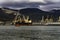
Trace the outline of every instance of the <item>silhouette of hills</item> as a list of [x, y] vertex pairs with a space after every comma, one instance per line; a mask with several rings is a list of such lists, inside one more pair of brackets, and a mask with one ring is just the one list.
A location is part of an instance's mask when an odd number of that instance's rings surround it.
[[32, 20], [41, 20], [41, 19], [43, 15], [46, 19], [47, 15], [50, 19], [52, 17], [55, 21], [59, 19], [58, 18], [60, 15], [60, 10], [55, 10], [55, 9], [48, 12], [40, 10], [41, 9], [35, 8], [28, 8], [20, 10], [20, 14], [21, 13], [25, 15], [29, 15]]
[[[48, 15], [50, 19], [51, 17], [55, 20], [57, 20], [60, 15], [60, 10], [55, 10], [55, 9], [48, 12], [40, 10], [41, 9], [35, 8], [26, 8], [24, 9], [19, 10], [20, 13], [27, 16], [30, 16], [30, 19], [34, 20], [32, 21], [37, 21], [41, 20], [42, 16], [44, 16], [46, 18]], [[5, 13], [0, 7], [0, 19], [5, 20], [10, 20], [14, 18], [15, 16], [13, 14], [9, 14]], [[7, 8], [4, 9], [8, 9], [14, 11], [19, 11], [17, 10]]]
[[0, 21], [7, 21], [11, 19], [12, 20], [14, 16], [15, 15], [5, 13], [2, 9], [1, 7], [0, 9]]

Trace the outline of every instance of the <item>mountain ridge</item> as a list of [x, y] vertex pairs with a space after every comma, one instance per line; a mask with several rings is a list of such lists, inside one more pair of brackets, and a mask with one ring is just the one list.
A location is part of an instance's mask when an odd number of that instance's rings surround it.
[[[60, 9], [58, 13], [58, 10], [52, 10], [49, 12], [43, 11], [37, 8], [27, 8], [19, 10], [9, 9], [11, 8], [4, 8], [7, 9], [14, 11], [19, 11], [22, 15], [29, 16], [30, 16], [30, 20], [31, 19], [34, 21], [38, 20], [37, 21], [41, 20], [42, 16], [44, 16], [46, 18], [48, 15], [50, 19], [51, 16], [53, 16], [54, 21], [55, 19], [56, 21], [60, 15]], [[9, 19], [9, 20], [14, 18], [14, 15], [13, 14], [9, 14], [5, 13], [0, 9], [0, 19], [2, 15], [3, 19], [5, 19], [3, 18]], [[3, 15], [4, 15], [4, 16], [3, 17]], [[56, 18], [57, 18], [57, 19], [56, 19]]]

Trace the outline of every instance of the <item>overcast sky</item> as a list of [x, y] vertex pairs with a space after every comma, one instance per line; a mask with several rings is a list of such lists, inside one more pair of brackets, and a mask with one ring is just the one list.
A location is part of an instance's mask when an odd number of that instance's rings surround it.
[[36, 0], [38, 1], [34, 0], [0, 0], [0, 2], [24, 2], [22, 1], [28, 2], [26, 1], [33, 2], [44, 2], [44, 0]]
[[[38, 8], [42, 10], [47, 11], [53, 9], [60, 9], [60, 0], [0, 0], [0, 6], [3, 6], [3, 3], [6, 7], [6, 4], [9, 8], [10, 5], [11, 8], [15, 8], [14, 7], [15, 4], [14, 3], [19, 3], [18, 5], [23, 2], [28, 2], [26, 3], [33, 2], [37, 2], [45, 4], [45, 5], [40, 4], [42, 5], [38, 5]], [[13, 7], [12, 5], [11, 7], [12, 4], [13, 2]], [[30, 7], [31, 7], [31, 6], [30, 5]], [[10, 4], [10, 3], [11, 3], [11, 4]]]

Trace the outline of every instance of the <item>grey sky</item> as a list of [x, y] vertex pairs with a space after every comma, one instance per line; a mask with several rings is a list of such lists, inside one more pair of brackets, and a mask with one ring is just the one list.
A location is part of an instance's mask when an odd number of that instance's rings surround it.
[[48, 2], [54, 2], [55, 3], [60, 2], [60, 0], [0, 0], [0, 3], [9, 2], [41, 2], [45, 3]]
[[42, 10], [47, 11], [54, 9], [60, 9], [60, 3], [54, 3], [56, 4], [45, 5], [41, 5], [38, 7]]
[[[60, 0], [45, 0], [48, 4], [50, 1], [50, 4], [45, 5], [41, 5], [39, 6], [41, 10], [48, 11], [52, 10], [53, 9], [60, 9]], [[52, 3], [54, 4], [51, 4]]]
[[[0, 0], [0, 6], [3, 6], [3, 3], [6, 6], [7, 5], [7, 6], [10, 6], [11, 8], [14, 8], [15, 4], [14, 3], [19, 3], [18, 6], [20, 3], [22, 3], [22, 2], [27, 2], [28, 4], [29, 2], [39, 2], [39, 3], [44, 3], [45, 5], [43, 5], [41, 4], [41, 5], [38, 5], [38, 8], [45, 11], [48, 11], [51, 10], [55, 8], [55, 9], [60, 9], [60, 0]], [[25, 5], [29, 7], [32, 7], [28, 5]], [[11, 2], [12, 4], [10, 4]], [[12, 7], [11, 5], [13, 5]], [[37, 5], [37, 4], [36, 4]], [[25, 6], [24, 7], [25, 7]], [[17, 9], [18, 9], [18, 8]]]

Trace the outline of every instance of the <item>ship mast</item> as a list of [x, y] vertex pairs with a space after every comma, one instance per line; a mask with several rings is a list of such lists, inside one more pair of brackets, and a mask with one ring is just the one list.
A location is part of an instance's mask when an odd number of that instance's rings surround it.
[[45, 22], [49, 22], [48, 16], [49, 17], [48, 15], [47, 18], [46, 17]]
[[42, 16], [42, 18], [41, 22], [44, 22], [44, 16]]
[[60, 21], [60, 15], [58, 21], [59, 23]]
[[29, 16], [27, 16], [27, 21], [29, 18]]
[[20, 11], [16, 12], [15, 13], [15, 17], [13, 21], [14, 25], [16, 23], [14, 22], [20, 21], [21, 23], [21, 19], [20, 15], [22, 15], [18, 12]]
[[51, 15], [51, 19], [50, 17], [49, 22], [53, 22], [53, 19]]
[[23, 16], [22, 22], [23, 21], [27, 20], [26, 19], [24, 15]]

